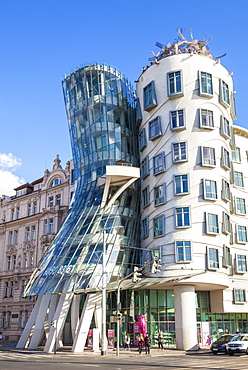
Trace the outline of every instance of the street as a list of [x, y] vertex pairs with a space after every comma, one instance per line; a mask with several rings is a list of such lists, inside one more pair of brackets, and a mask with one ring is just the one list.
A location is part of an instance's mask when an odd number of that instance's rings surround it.
[[143, 355], [132, 354], [118, 357], [112, 355], [100, 356], [95, 356], [64, 354], [36, 354], [12, 352], [1, 351], [0, 354], [0, 370], [10, 370], [14, 369], [23, 370], [29, 370], [33, 369], [40, 370], [73, 370], [86, 369], [117, 370], [146, 370], [150, 369], [177, 370], [195, 370], [199, 369], [210, 370], [237, 370], [241, 369], [248, 370], [248, 356], [236, 356], [232, 357], [225, 355], [221, 355], [215, 356], [209, 353], [202, 355], [165, 355], [150, 357]]

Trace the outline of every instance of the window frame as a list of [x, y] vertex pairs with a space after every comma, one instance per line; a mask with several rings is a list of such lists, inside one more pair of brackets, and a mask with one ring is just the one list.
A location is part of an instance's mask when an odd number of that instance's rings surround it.
[[231, 159], [232, 157], [232, 161], [239, 163], [241, 163], [241, 154], [240, 147], [234, 147], [236, 148], [231, 150], [233, 151], [231, 152], [232, 154]]
[[149, 217], [147, 216], [145, 217], [141, 220], [141, 238], [144, 239], [148, 237], [149, 235]]
[[[199, 112], [200, 116], [199, 122], [200, 122], [199, 128], [200, 127], [202, 129], [213, 130], [214, 128], [214, 122], [213, 111], [208, 109], [200, 108]], [[203, 111], [205, 111], [208, 113], [204, 116], [206, 116], [206, 122], [208, 122], [212, 121], [212, 125], [204, 125], [203, 122]], [[210, 113], [211, 111], [211, 114], [207, 114]]]
[[[143, 102], [144, 110], [148, 112], [152, 110], [156, 105], [157, 107], [157, 101], [155, 91], [155, 87], [154, 80], [151, 80], [143, 89]], [[146, 102], [146, 92], [149, 96], [150, 94], [148, 102]], [[147, 89], [147, 93], [146, 91]], [[149, 89], [151, 90], [148, 90]]]
[[[201, 146], [201, 157], [202, 161], [201, 162], [203, 167], [216, 167], [216, 161], [215, 148], [209, 147]], [[205, 155], [206, 153], [207, 155], [207, 156]]]
[[150, 205], [150, 187], [149, 185], [145, 187], [142, 191], [142, 208], [145, 208]]
[[[155, 239], [161, 237], [165, 235], [165, 215], [163, 214], [161, 215], [159, 215], [153, 218], [153, 238]], [[157, 229], [161, 232], [158, 234], [156, 234], [155, 227], [155, 223], [156, 221], [160, 221], [161, 219], [161, 224], [159, 229]]]
[[222, 226], [222, 233], [227, 234], [225, 235], [230, 235], [232, 233], [232, 229], [231, 224], [230, 216], [227, 212], [223, 211], [222, 221], [223, 219]]
[[[217, 248], [207, 247], [207, 269], [209, 270], [213, 270], [215, 271], [219, 269], [220, 267], [220, 263], [219, 250]], [[212, 259], [211, 251], [214, 251], [215, 253], [214, 259]]]
[[[189, 175], [188, 173], [184, 174], [186, 173], [182, 174], [174, 174], [173, 176], [174, 192], [174, 196], [176, 196], [185, 195], [190, 193]], [[184, 180], [187, 184], [187, 191], [176, 192], [177, 186], [175, 185], [179, 184], [180, 185], [180, 189], [183, 190], [184, 186]], [[180, 181], [177, 181], [176, 178], [180, 178]], [[186, 180], [182, 178], [184, 177], [182, 176], [186, 176]]]
[[[174, 220], [175, 228], [178, 229], [183, 229], [191, 227], [191, 206], [178, 206], [174, 207]], [[179, 216], [180, 216], [182, 224], [180, 226], [179, 223]], [[186, 223], [186, 215], [188, 215], [188, 223]], [[177, 212], [181, 209], [181, 213]], [[185, 211], [186, 209], [187, 211], [187, 212]]]
[[[244, 188], [244, 179], [243, 172], [235, 171], [233, 173], [234, 182], [234, 186], [241, 187], [239, 188]], [[237, 179], [238, 181], [238, 182], [236, 181]]]
[[228, 202], [232, 201], [231, 200], [231, 190], [230, 183], [223, 178], [222, 179], [222, 199]]
[[[247, 235], [247, 227], [242, 225], [238, 225], [237, 223], [236, 228], [236, 240], [238, 244], [246, 244], [248, 242]], [[243, 237], [240, 237], [241, 236]]]
[[144, 128], [142, 128], [139, 134], [139, 138], [138, 136], [139, 142], [139, 151], [143, 151], [145, 147], [147, 147], [146, 129]]
[[[200, 70], [199, 73], [199, 95], [205, 97], [212, 98], [213, 96], [213, 85], [212, 74], [208, 73], [209, 72], [204, 72]], [[206, 84], [206, 91], [203, 91], [203, 78], [202, 74], [205, 74]], [[211, 76], [210, 82], [211, 80], [210, 86], [211, 84], [211, 92], [208, 92], [209, 81], [208, 76]]]
[[[206, 228], [206, 234], [214, 235], [218, 235], [219, 233], [219, 223], [218, 214], [211, 213], [207, 212], [205, 212]], [[209, 217], [212, 216], [214, 217]]]
[[[246, 203], [245, 198], [235, 197], [235, 213], [238, 215], [246, 215]], [[242, 200], [245, 202], [241, 202], [237, 200]], [[240, 207], [237, 206], [240, 205]], [[243, 209], [244, 211], [244, 212], [242, 211]], [[239, 210], [240, 208], [240, 212]]]
[[[159, 153], [153, 157], [153, 174], [156, 175], [157, 175], [165, 171], [166, 168], [165, 163], [165, 153], [164, 151]], [[161, 159], [161, 162], [157, 167], [156, 162], [156, 160], [159, 160], [159, 163]]]
[[220, 99], [220, 103], [226, 107], [227, 109], [230, 105], [230, 91], [229, 86], [224, 80], [220, 79], [220, 96], [219, 94]]
[[[179, 163], [188, 161], [188, 156], [187, 141], [176, 141], [178, 142], [174, 142], [170, 145], [172, 145], [172, 162], [175, 163]], [[175, 145], [179, 145], [178, 152], [179, 153], [178, 155], [179, 159], [175, 159]], [[180, 148], [180, 144], [185, 144], [185, 148], [184, 149]], [[185, 158], [182, 158], [182, 151], [186, 152], [185, 153]]]
[[[234, 304], [242, 304], [246, 303], [246, 290], [241, 288], [233, 288], [233, 294]], [[240, 294], [242, 291], [242, 299], [237, 299], [237, 298], [241, 298], [241, 294]], [[239, 297], [238, 296], [239, 293]]]
[[231, 130], [230, 123], [225, 116], [221, 115], [220, 118], [220, 131], [221, 135], [227, 139], [230, 139], [231, 137]]
[[[191, 263], [192, 261], [192, 241], [190, 240], [175, 240], [175, 253], [176, 263]], [[190, 259], [188, 259], [186, 258], [188, 254], [186, 250], [188, 248], [190, 248]], [[178, 251], [180, 247], [182, 249], [182, 253], [179, 253]], [[182, 255], [183, 257], [183, 259], [179, 259], [179, 255]], [[178, 245], [178, 243], [182, 243], [184, 245]], [[189, 243], [189, 245], [185, 245], [185, 243]]]
[[230, 158], [230, 154], [228, 150], [224, 147], [222, 147], [221, 150], [221, 166], [226, 170], [230, 170], [231, 164]]
[[[156, 207], [162, 204], [165, 204], [167, 200], [166, 197], [166, 183], [164, 183], [154, 186], [153, 192], [154, 194], [154, 206]], [[163, 195], [161, 196], [156, 196], [156, 192], [158, 188], [161, 188], [162, 190]], [[164, 199], [162, 200], [160, 202], [160, 199]]]
[[147, 177], [150, 173], [149, 164], [149, 156], [147, 156], [149, 155], [145, 156], [141, 162], [140, 166], [141, 174], [141, 178], [143, 179]]
[[[247, 272], [247, 259], [246, 255], [244, 255], [236, 253], [235, 260], [236, 273], [238, 273], [243, 274]], [[240, 257], [244, 257], [245, 258], [240, 258]]]
[[[175, 98], [180, 97], [184, 95], [183, 86], [183, 73], [182, 69], [180, 70], [176, 70], [168, 72], [167, 73], [167, 87], [168, 97], [172, 99], [173, 98]], [[177, 78], [176, 74], [178, 74], [179, 72], [180, 84], [180, 88], [178, 91], [177, 86]], [[173, 78], [173, 92], [170, 90], [172, 90], [171, 87], [172, 86], [171, 82]]]
[[[157, 117], [148, 122], [149, 130], [149, 140], [152, 141], [162, 136], [162, 129], [161, 122], [161, 118], [162, 117], [158, 116]], [[152, 130], [157, 131], [154, 135]]]
[[[218, 199], [218, 195], [217, 182], [216, 180], [204, 179], [203, 180], [203, 197], [205, 200], [216, 201]], [[207, 193], [206, 186], [206, 182], [209, 181], [212, 189], [212, 184], [215, 184], [215, 192], [211, 191], [211, 193], [210, 192]], [[208, 193], [210, 194], [215, 194], [217, 196], [215, 197], [207, 197], [207, 196]]]
[[[177, 110], [172, 110], [169, 112], [170, 120], [170, 127], [171, 131], [177, 131], [186, 129], [186, 124], [185, 109], [175, 109]], [[176, 124], [176, 126], [173, 126], [173, 114], [176, 114], [175, 118]], [[180, 117], [182, 116], [183, 125], [180, 125]], [[179, 117], [179, 112], [183, 112], [182, 113]]]

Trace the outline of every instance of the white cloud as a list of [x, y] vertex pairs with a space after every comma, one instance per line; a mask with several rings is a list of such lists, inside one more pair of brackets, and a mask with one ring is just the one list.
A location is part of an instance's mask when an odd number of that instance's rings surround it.
[[22, 165], [22, 163], [21, 159], [16, 157], [11, 153], [5, 154], [7, 153], [0, 153], [0, 168], [4, 170], [4, 169], [8, 169], [10, 168], [14, 169], [14, 168]]
[[9, 171], [6, 171], [0, 170], [0, 198], [3, 194], [4, 195], [12, 196], [16, 194], [15, 193], [14, 188], [15, 188], [25, 183], [25, 180], [16, 176]]

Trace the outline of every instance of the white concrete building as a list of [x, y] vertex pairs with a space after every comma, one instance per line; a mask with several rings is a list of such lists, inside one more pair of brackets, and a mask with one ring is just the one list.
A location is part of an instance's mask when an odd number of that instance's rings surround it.
[[[144, 70], [138, 80], [137, 90], [140, 106], [138, 120], [140, 125], [139, 138], [141, 165], [141, 178], [142, 204], [141, 217], [142, 239], [141, 246], [146, 252], [147, 261], [157, 255], [161, 260], [161, 271], [155, 275], [161, 277], [161, 283], [152, 287], [156, 289], [173, 289], [175, 297], [175, 331], [177, 348], [187, 349], [194, 348], [198, 342], [203, 344], [208, 334], [214, 335], [217, 331], [211, 332], [211, 318], [204, 319], [201, 314], [197, 316], [196, 303], [196, 292], [207, 292], [210, 300], [210, 311], [208, 315], [212, 313], [228, 314], [228, 331], [233, 331], [235, 325], [242, 325], [242, 330], [246, 329], [246, 314], [240, 321], [229, 319], [232, 313], [248, 313], [247, 290], [247, 193], [248, 169], [247, 163], [248, 131], [232, 124], [236, 118], [233, 91], [232, 74], [208, 53], [199, 52], [193, 47], [162, 56]], [[225, 329], [220, 326], [219, 334]], [[221, 321], [226, 321], [223, 315]]]

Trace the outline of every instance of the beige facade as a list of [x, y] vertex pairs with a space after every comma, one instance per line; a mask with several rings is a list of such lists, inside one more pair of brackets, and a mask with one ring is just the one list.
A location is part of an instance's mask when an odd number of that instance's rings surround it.
[[61, 165], [58, 154], [54, 161], [52, 171], [46, 170], [43, 177], [31, 183], [27, 183], [13, 190], [16, 194], [11, 197], [3, 195], [0, 199], [0, 328], [3, 332], [6, 340], [17, 340], [20, 336], [35, 303], [35, 299], [23, 299], [22, 294], [29, 279], [33, 271], [44, 252], [49, 246], [56, 233], [61, 226], [67, 214], [70, 199], [72, 195], [71, 165], [68, 161], [64, 170]]

